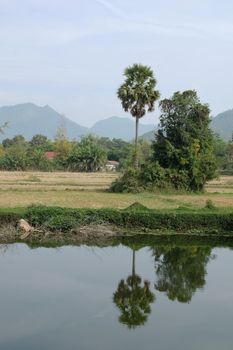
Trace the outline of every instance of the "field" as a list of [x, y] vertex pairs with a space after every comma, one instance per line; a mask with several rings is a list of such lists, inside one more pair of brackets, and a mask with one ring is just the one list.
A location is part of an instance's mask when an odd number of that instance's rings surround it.
[[201, 194], [173, 193], [166, 193], [162, 192], [154, 193], [126, 194], [113, 194], [105, 191], [113, 180], [118, 176], [116, 173], [81, 173], [53, 172], [49, 173], [39, 172], [0, 172], [0, 208], [24, 207], [34, 203], [39, 204], [81, 208], [81, 207], [98, 208], [108, 207], [117, 208], [124, 208], [137, 201], [150, 208], [165, 209], [177, 208], [181, 206], [196, 208], [205, 206], [206, 200], [211, 199], [214, 204], [218, 207], [229, 207], [233, 206], [233, 176], [224, 176], [209, 183], [206, 187], [205, 193]]

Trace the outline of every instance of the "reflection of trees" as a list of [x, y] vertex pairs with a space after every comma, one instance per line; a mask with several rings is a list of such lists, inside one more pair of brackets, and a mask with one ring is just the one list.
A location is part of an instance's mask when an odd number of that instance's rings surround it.
[[184, 303], [191, 301], [192, 297], [198, 288], [203, 288], [205, 284], [206, 266], [211, 257], [211, 248], [207, 247], [167, 247], [158, 247], [153, 249], [153, 254], [155, 258], [155, 269], [157, 277], [155, 285], [156, 290], [166, 293], [167, 297], [171, 300], [177, 300]]
[[122, 279], [119, 283], [116, 291], [113, 296], [113, 300], [120, 310], [121, 314], [118, 321], [126, 325], [130, 328], [135, 328], [146, 323], [148, 316], [151, 311], [150, 304], [154, 301], [155, 297], [153, 293], [150, 290], [150, 283], [147, 281], [143, 281], [135, 272], [135, 250], [133, 250], [132, 274], [125, 280]]

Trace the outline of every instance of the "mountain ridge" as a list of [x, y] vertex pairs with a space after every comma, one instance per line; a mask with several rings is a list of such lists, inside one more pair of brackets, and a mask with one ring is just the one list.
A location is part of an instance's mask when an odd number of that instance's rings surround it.
[[[135, 122], [133, 118], [114, 116], [97, 121], [92, 127], [86, 127], [64, 116], [48, 105], [40, 106], [30, 102], [13, 105], [0, 107], [0, 125], [8, 121], [9, 125], [4, 131], [4, 135], [0, 135], [0, 142], [5, 138], [11, 138], [16, 135], [21, 134], [28, 140], [32, 138], [35, 134], [42, 134], [46, 136], [50, 139], [54, 139], [58, 128], [63, 124], [66, 127], [68, 139], [78, 139], [88, 134], [93, 134], [101, 137], [120, 138], [126, 141], [132, 141], [134, 138], [135, 126]], [[227, 141], [232, 139], [233, 125], [233, 109], [229, 109], [219, 114], [213, 118], [210, 125], [212, 130]], [[158, 127], [158, 125], [139, 123], [139, 138], [150, 141], [154, 139], [154, 134]]]
[[[226, 141], [230, 141], [232, 139], [233, 129], [233, 109], [230, 109], [218, 114], [217, 116], [212, 118], [210, 125], [210, 127], [214, 133], [219, 135], [220, 137]], [[155, 127], [154, 129], [142, 135], [140, 138], [144, 140], [150, 141], [154, 140], [154, 134], [158, 127], [157, 128]]]
[[[67, 135], [69, 139], [78, 139], [88, 134], [112, 138], [121, 138], [126, 141], [130, 141], [134, 136], [134, 130], [135, 124], [133, 119], [125, 118], [114, 116], [96, 122], [93, 126], [89, 128], [75, 122], [59, 113], [48, 105], [42, 106], [38, 106], [33, 103], [29, 102], [10, 106], [4, 106], [0, 107], [0, 124], [9, 123], [9, 127], [4, 130], [4, 134], [0, 136], [1, 141], [5, 138], [11, 138], [16, 135], [21, 134], [28, 140], [32, 138], [35, 134], [42, 134], [46, 136], [50, 139], [54, 139], [58, 128], [63, 124], [67, 131]], [[150, 130], [154, 127], [153, 124], [145, 124], [141, 123], [139, 127], [139, 136]]]

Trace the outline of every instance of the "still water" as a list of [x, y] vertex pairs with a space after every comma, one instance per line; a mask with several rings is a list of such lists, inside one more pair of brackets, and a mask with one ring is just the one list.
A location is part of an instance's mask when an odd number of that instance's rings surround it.
[[81, 350], [157, 349], [162, 350], [178, 349], [201, 350], [230, 350], [233, 346], [233, 252], [230, 248], [213, 248], [201, 246], [184, 246], [154, 245], [133, 250], [123, 245], [101, 248], [82, 246], [78, 247], [46, 248], [31, 249], [23, 243], [0, 247], [0, 350], [45, 350], [49, 349], [64, 350], [76, 349]]

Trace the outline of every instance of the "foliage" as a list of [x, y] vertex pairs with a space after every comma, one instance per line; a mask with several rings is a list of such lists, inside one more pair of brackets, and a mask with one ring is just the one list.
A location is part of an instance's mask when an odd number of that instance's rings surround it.
[[105, 165], [107, 160], [107, 156], [105, 150], [97, 143], [95, 138], [91, 136], [87, 136], [81, 140], [77, 147], [75, 147], [73, 151], [67, 160], [68, 168], [73, 171], [81, 171], [88, 172], [99, 171]]
[[118, 97], [121, 101], [123, 109], [127, 112], [130, 112], [133, 118], [134, 116], [136, 121], [135, 138], [135, 166], [138, 167], [138, 160], [137, 156], [138, 148], [137, 150], [138, 136], [138, 125], [139, 119], [143, 117], [147, 112], [153, 112], [155, 105], [155, 103], [158, 99], [160, 95], [158, 91], [155, 89], [156, 85], [156, 80], [153, 72], [150, 67], [139, 64], [135, 64], [126, 68], [124, 73], [125, 79], [124, 83], [121, 85], [117, 92]]
[[213, 142], [213, 152], [216, 159], [218, 169], [221, 170], [228, 168], [229, 161], [228, 160], [228, 153], [227, 155], [228, 149], [228, 143], [220, 138], [218, 135], [214, 135]]
[[50, 151], [52, 150], [51, 143], [46, 136], [39, 134], [35, 135], [34, 135], [29, 143], [29, 144], [33, 150], [34, 149], [36, 148], [37, 150], [39, 149], [45, 151]]
[[[88, 171], [88, 172], [104, 170], [107, 159], [112, 160], [114, 157], [118, 160], [123, 163], [127, 157], [132, 145], [124, 141], [115, 139], [111, 140], [107, 138], [99, 138], [90, 135], [82, 138], [80, 142], [76, 141], [70, 141], [66, 138], [66, 134], [63, 129], [59, 129], [55, 141], [51, 141], [42, 135], [35, 135], [28, 143], [22, 135], [17, 135], [11, 139], [5, 139], [0, 146], [0, 169], [9, 170], [30, 170], [51, 171], [55, 170], [82, 171]], [[48, 159], [45, 154], [49, 151], [53, 151], [55, 155], [55, 159]]]
[[[26, 217], [32, 225], [38, 226], [42, 226], [55, 217], [60, 217], [60, 221], [66, 217], [73, 218], [72, 225], [84, 225], [92, 223], [105, 223], [128, 228], [144, 228], [154, 230], [173, 230], [177, 232], [198, 231], [199, 236], [207, 232], [214, 235], [224, 232], [232, 232], [233, 222], [233, 214], [212, 210], [207, 211], [201, 210], [195, 212], [191, 211], [181, 211], [161, 212], [153, 210], [142, 211], [109, 209], [73, 209], [57, 207], [35, 206], [30, 206], [27, 210]], [[61, 221], [59, 222], [57, 228], [59, 231], [61, 228]], [[53, 224], [55, 230], [57, 225]]]
[[144, 325], [151, 310], [150, 305], [155, 300], [154, 294], [150, 290], [150, 284], [147, 280], [142, 283], [141, 277], [135, 274], [134, 274], [125, 279], [127, 281], [121, 280], [116, 291], [113, 296], [113, 300], [115, 304], [120, 308], [121, 314], [118, 321], [126, 325], [130, 328], [135, 328], [138, 326]]
[[45, 222], [43, 226], [47, 229], [51, 230], [51, 231], [55, 230], [57, 231], [66, 232], [74, 228], [78, 225], [78, 221], [77, 218], [73, 218], [75, 217], [60, 214], [60, 215], [53, 217], [52, 217]]
[[0, 166], [2, 169], [9, 170], [22, 170], [22, 171], [26, 170], [29, 166], [29, 160], [26, 155], [27, 149], [26, 144], [24, 139], [16, 139], [5, 151], [3, 157], [1, 157], [0, 162]]
[[139, 192], [144, 188], [140, 188], [139, 181], [140, 170], [136, 168], [132, 167], [128, 167], [124, 172], [122, 176], [114, 181], [111, 185], [109, 189], [110, 192], [131, 192], [135, 193]]
[[178, 300], [179, 302], [186, 303], [190, 302], [197, 289], [203, 288], [205, 284], [206, 266], [209, 261], [214, 256], [211, 256], [211, 248], [207, 247], [173, 247], [166, 246], [162, 247], [156, 247], [152, 250], [155, 261], [155, 270], [157, 279], [155, 285], [156, 290], [165, 293], [170, 300]]
[[99, 138], [95, 137], [95, 140], [101, 148], [103, 148], [107, 154], [107, 159], [110, 160], [118, 161], [118, 162], [122, 163], [127, 159], [130, 152], [131, 152], [132, 146], [133, 145], [128, 142], [121, 140], [123, 139], [119, 139], [113, 138], [112, 140], [106, 137], [103, 137]]
[[205, 182], [215, 177], [216, 163], [213, 154], [213, 135], [209, 127], [210, 119], [209, 115], [210, 111], [208, 105], [201, 103], [195, 91], [189, 90], [182, 93], [178, 92], [174, 93], [171, 99], [165, 99], [159, 103], [162, 113], [160, 117], [160, 126], [153, 147], [154, 152], [153, 156], [153, 160], [159, 163], [160, 166], [171, 171], [171, 175], [170, 179], [175, 188], [180, 187], [184, 187], [193, 191], [198, 191], [203, 189]]
[[59, 170], [60, 169], [66, 169], [67, 165], [67, 160], [71, 151], [72, 147], [72, 146], [67, 137], [67, 134], [66, 129], [64, 124], [60, 124], [62, 125], [57, 129], [57, 132], [55, 138], [55, 143], [54, 148], [55, 150], [57, 155], [55, 159], [55, 162]]

